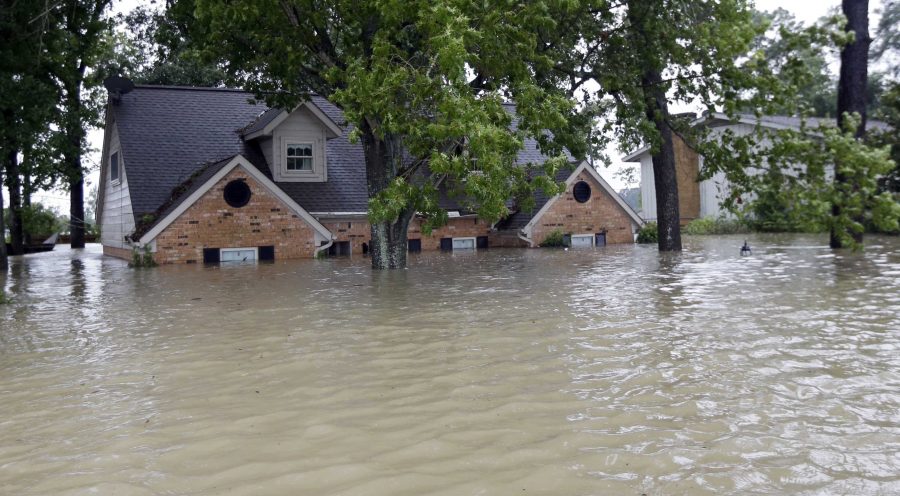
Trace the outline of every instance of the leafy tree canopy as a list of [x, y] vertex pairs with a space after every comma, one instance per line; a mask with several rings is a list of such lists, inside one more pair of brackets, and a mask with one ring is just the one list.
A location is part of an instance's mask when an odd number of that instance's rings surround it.
[[[557, 1], [544, 2], [387, 0], [353, 1], [255, 0], [235, 3], [221, 0], [197, 0], [196, 14], [206, 35], [208, 53], [223, 61], [231, 78], [274, 107], [291, 108], [317, 92], [341, 107], [366, 148], [371, 221], [388, 223], [416, 212], [426, 215], [425, 229], [444, 223], [447, 214], [437, 205], [436, 182], [444, 180], [485, 219], [498, 219], [509, 213], [508, 200], [514, 194], [527, 209], [535, 187], [555, 194], [559, 187], [552, 179], [555, 169], [567, 163], [566, 148], [576, 157], [584, 155], [584, 124], [568, 97], [554, 87], [539, 85], [533, 74], [550, 69], [554, 60], [536, 52], [539, 34], [565, 29], [558, 22], [573, 2]], [[544, 153], [552, 157], [535, 177], [514, 162], [527, 137], [537, 138]], [[506, 102], [515, 102], [516, 126], [509, 108]]]

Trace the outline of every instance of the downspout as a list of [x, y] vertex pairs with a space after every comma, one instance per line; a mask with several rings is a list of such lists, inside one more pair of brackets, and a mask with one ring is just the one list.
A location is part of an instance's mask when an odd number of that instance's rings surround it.
[[319, 247], [314, 251], [314, 258], [319, 258], [321, 252], [322, 252], [328, 249], [333, 245], [334, 241], [334, 239], [330, 239], [326, 244], [322, 245]]
[[532, 240], [523, 233], [526, 231], [522, 230], [517, 233], [518, 238], [528, 243], [529, 247], [530, 248], [534, 248], [534, 244], [533, 240]]

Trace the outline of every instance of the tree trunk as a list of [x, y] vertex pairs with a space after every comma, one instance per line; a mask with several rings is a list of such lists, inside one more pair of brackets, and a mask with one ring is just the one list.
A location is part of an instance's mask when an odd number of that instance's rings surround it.
[[680, 227], [680, 216], [676, 164], [672, 130], [667, 123], [668, 111], [667, 102], [659, 71], [652, 69], [646, 71], [641, 79], [644, 88], [646, 117], [653, 123], [660, 136], [659, 152], [652, 155], [653, 168], [657, 208], [658, 246], [659, 251], [682, 251]]
[[8, 255], [20, 255], [24, 254], [24, 233], [22, 217], [21, 188], [21, 182], [18, 159], [18, 151], [13, 150], [8, 153], [6, 168], [7, 186], [9, 193], [9, 204], [10, 216], [9, 220], [10, 238], [10, 249]]
[[643, 94], [645, 118], [652, 123], [659, 134], [659, 149], [652, 156], [657, 205], [658, 251], [682, 251], [680, 217], [676, 165], [672, 132], [668, 124], [668, 104], [666, 96], [666, 87], [663, 83], [661, 71], [665, 66], [660, 51], [665, 49], [654, 42], [652, 17], [658, 14], [658, 10], [665, 7], [662, 2], [650, 2], [646, 0], [627, 0], [627, 16], [632, 28], [634, 48], [638, 56], [641, 70], [641, 85]]
[[[401, 157], [401, 140], [392, 134], [381, 138], [376, 135], [367, 121], [361, 127], [366, 166], [368, 197], [373, 198], [386, 189], [396, 177]], [[371, 242], [370, 251], [373, 269], [403, 269], [407, 266], [408, 226], [415, 212], [411, 209], [403, 209], [395, 219], [389, 221], [371, 222]]]
[[[0, 270], [5, 272], [8, 268], [8, 262], [5, 239], [4, 203], [3, 198], [2, 187], [0, 187]], [[3, 169], [0, 167], [0, 185], [3, 185]], [[2, 286], [0, 286], [0, 290], [2, 290]]]
[[[842, 0], [842, 9], [847, 21], [845, 31], [855, 33], [855, 41], [845, 46], [841, 52], [841, 64], [838, 88], [838, 101], [837, 110], [839, 127], [843, 128], [846, 113], [858, 113], [861, 119], [860, 124], [856, 130], [856, 139], [862, 139], [865, 134], [867, 116], [866, 107], [868, 50], [871, 42], [868, 30], [868, 0]], [[833, 227], [830, 238], [830, 247], [835, 248], [844, 247], [840, 234]], [[863, 238], [862, 232], [846, 232], [856, 243], [862, 243]], [[834, 179], [835, 183], [847, 183], [849, 179], [837, 171]], [[842, 213], [839, 205], [833, 205], [832, 214], [836, 218]], [[854, 219], [859, 223], [863, 219]]]
[[66, 127], [67, 151], [64, 155], [64, 166], [68, 180], [70, 196], [70, 248], [85, 248], [84, 199], [84, 172], [82, 166], [82, 144], [85, 132], [81, 118], [82, 104], [80, 98], [81, 78], [75, 85], [67, 86], [66, 109]]
[[[23, 209], [27, 209], [31, 207], [32, 201], [31, 202], [32, 191], [31, 174], [29, 166], [30, 166], [27, 153], [23, 162], [27, 166], [21, 169], [22, 183], [22, 205]], [[24, 232], [24, 241], [25, 245], [29, 245], [34, 244], [30, 233], [26, 229]]]
[[[71, 248], [85, 248], [84, 211], [84, 183], [83, 174], [79, 170], [79, 177], [75, 180], [70, 179], [70, 244]], [[80, 167], [80, 159], [78, 163]]]

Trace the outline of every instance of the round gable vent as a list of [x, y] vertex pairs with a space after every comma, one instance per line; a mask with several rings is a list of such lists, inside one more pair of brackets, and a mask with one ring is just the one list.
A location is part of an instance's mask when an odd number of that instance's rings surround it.
[[591, 195], [591, 187], [586, 181], [580, 181], [574, 185], [573, 190], [573, 195], [576, 201], [580, 203], [585, 203], [590, 199]]
[[240, 208], [248, 204], [252, 195], [250, 188], [244, 180], [233, 180], [226, 185], [224, 189], [224, 199], [228, 205], [234, 208]]

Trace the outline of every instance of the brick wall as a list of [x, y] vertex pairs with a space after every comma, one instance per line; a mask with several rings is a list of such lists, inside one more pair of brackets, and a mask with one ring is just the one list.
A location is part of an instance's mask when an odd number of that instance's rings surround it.
[[103, 245], [103, 254], [126, 260], [131, 261], [133, 254], [131, 249], [119, 248]]
[[[220, 181], [162, 232], [156, 239], [157, 249], [155, 256], [157, 263], [203, 263], [203, 248], [253, 247], [275, 245], [275, 259], [307, 258], [315, 256], [315, 231], [307, 222], [298, 216], [286, 205], [240, 168], [236, 168]], [[241, 208], [233, 208], [226, 203], [223, 196], [224, 187], [229, 181], [244, 178], [253, 193], [249, 204]]]
[[[537, 221], [532, 230], [531, 237], [538, 246], [547, 235], [558, 229], [565, 234], [586, 234], [607, 231], [607, 244], [624, 243], [634, 243], [631, 218], [614, 199], [613, 200], [589, 172], [583, 170], [567, 189], [563, 196], [556, 201]], [[576, 202], [572, 192], [574, 185], [580, 181], [586, 181], [591, 187], [591, 198], [585, 203]]]
[[[408, 231], [408, 239], [422, 239], [422, 250], [438, 250], [440, 246], [440, 238], [445, 237], [469, 237], [488, 236], [490, 232], [490, 224], [476, 218], [456, 218], [449, 220], [446, 225], [438, 229], [433, 230], [431, 236], [424, 235], [421, 230], [419, 221], [415, 219], [411, 221]], [[349, 220], [343, 221], [326, 221], [321, 223], [334, 234], [337, 241], [350, 241], [352, 254], [362, 254], [362, 243], [369, 243], [371, 236], [370, 226], [367, 220]]]
[[699, 217], [700, 213], [700, 189], [698, 180], [699, 172], [699, 155], [683, 141], [681, 137], [673, 133], [673, 141], [675, 154], [679, 201], [679, 212], [683, 224]]

